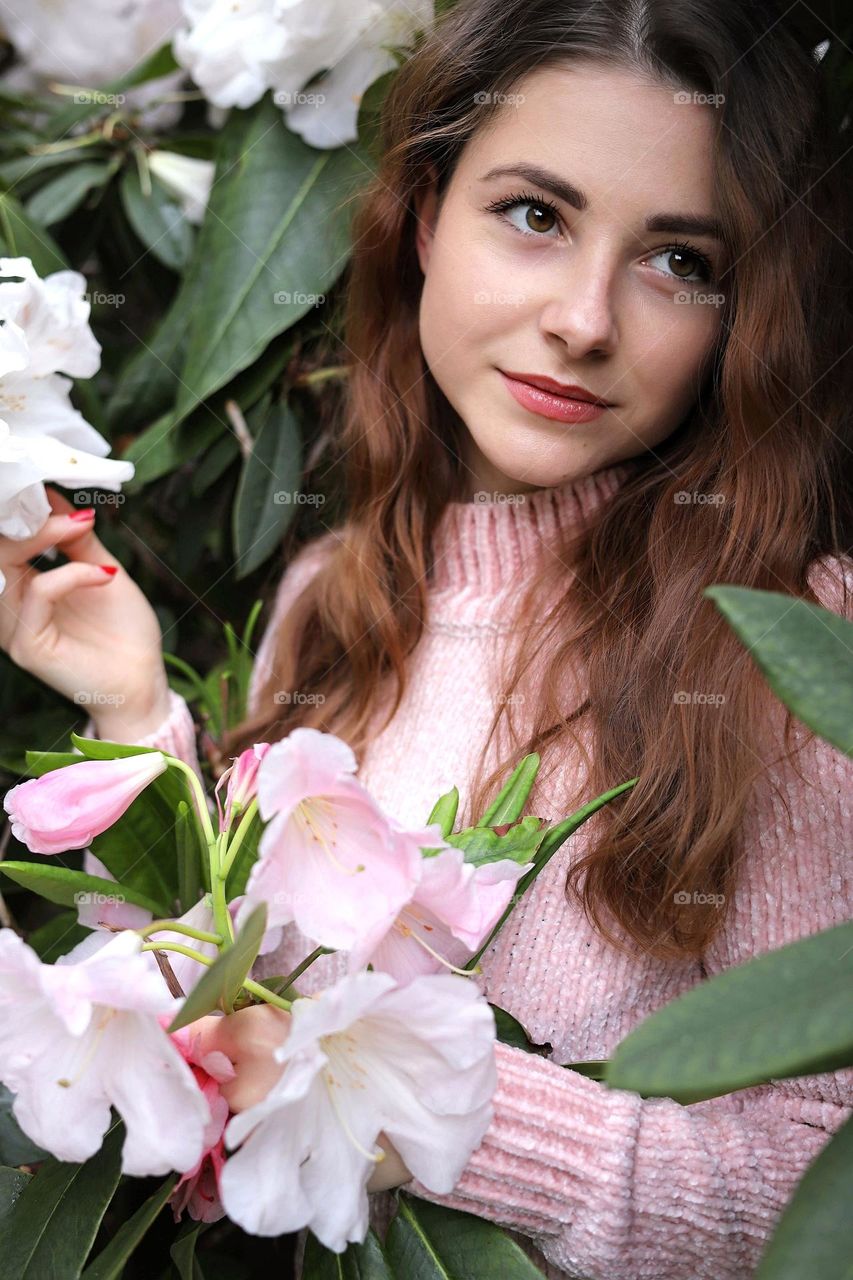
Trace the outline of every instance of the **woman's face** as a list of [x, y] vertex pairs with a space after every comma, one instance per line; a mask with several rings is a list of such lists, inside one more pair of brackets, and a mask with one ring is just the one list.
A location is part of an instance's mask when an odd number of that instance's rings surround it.
[[[709, 222], [716, 216], [712, 174], [713, 107], [694, 100], [696, 95], [642, 82], [628, 73], [588, 63], [533, 71], [463, 150], [438, 213], [434, 187], [420, 204], [416, 246], [424, 279], [420, 311], [420, 339], [432, 376], [467, 427], [465, 464], [468, 492], [520, 492], [570, 481], [655, 448], [679, 425], [697, 396], [720, 330], [723, 245], [710, 229], [681, 226], [688, 219]], [[504, 377], [511, 372], [573, 384], [609, 404], [590, 421], [574, 420], [585, 411], [563, 397], [553, 402]], [[564, 190], [555, 194], [541, 174], [490, 174], [491, 170], [545, 170]], [[515, 197], [520, 202], [501, 211], [494, 204]]]

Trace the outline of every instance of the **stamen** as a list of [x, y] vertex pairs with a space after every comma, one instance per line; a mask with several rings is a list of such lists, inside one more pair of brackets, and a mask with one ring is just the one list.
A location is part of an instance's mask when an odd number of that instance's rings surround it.
[[443, 966], [452, 972], [469, 978], [472, 973], [480, 972], [479, 965], [473, 970], [463, 969], [455, 966], [433, 948], [411, 927], [402, 922], [399, 918], [395, 925], [404, 937], [410, 937], [424, 949]]
[[338, 1086], [331, 1072], [324, 1072], [324, 1079], [334, 1111], [347, 1137], [359, 1152], [372, 1162], [378, 1165], [386, 1158], [386, 1152], [380, 1148], [378, 1152], [374, 1154], [364, 1148], [352, 1132], [340, 1106], [334, 1095], [334, 1087]]
[[[312, 812], [320, 807], [331, 808], [331, 803], [321, 798], [313, 798], [310, 802], [306, 801], [301, 802], [293, 811], [293, 816], [297, 823], [308, 828], [312, 839], [321, 845], [323, 852], [328, 856], [334, 867], [344, 875], [351, 876], [365, 870], [365, 864], [360, 864], [354, 868], [347, 868], [333, 853], [325, 836], [320, 829]], [[334, 820], [330, 819], [331, 825], [336, 831], [338, 825]], [[334, 837], [331, 842], [332, 847], [336, 843]]]
[[59, 1078], [56, 1083], [62, 1087], [70, 1088], [77, 1082], [88, 1067], [97, 1050], [99, 1042], [105, 1030], [108, 1023], [117, 1011], [113, 1009], [107, 1011], [92, 1038], [92, 1042], [86, 1055], [77, 1072], [70, 1080], [66, 1078]]

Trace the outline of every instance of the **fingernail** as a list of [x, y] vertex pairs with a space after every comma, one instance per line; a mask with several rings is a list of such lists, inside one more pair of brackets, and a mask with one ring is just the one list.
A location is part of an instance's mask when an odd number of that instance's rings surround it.
[[111, 576], [117, 572], [117, 566], [107, 565], [102, 564], [98, 566], [106, 573]]
[[95, 509], [90, 507], [79, 511], [70, 515], [69, 518], [73, 521], [82, 522], [91, 520], [95, 514]]

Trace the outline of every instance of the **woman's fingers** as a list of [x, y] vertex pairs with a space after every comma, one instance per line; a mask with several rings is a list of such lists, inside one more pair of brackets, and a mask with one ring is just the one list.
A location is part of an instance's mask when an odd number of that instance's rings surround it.
[[[60, 545], [64, 548], [91, 533], [92, 519], [73, 519], [67, 514], [56, 514], [48, 517], [44, 524], [31, 538], [19, 540], [8, 538], [0, 538], [0, 564], [12, 567], [23, 567], [32, 559], [44, 553], [48, 548]], [[104, 563], [109, 563], [109, 559], [105, 559]]]
[[[108, 573], [97, 564], [74, 562], [46, 572], [36, 572], [29, 580], [23, 592], [18, 610], [19, 626], [16, 630], [13, 645], [17, 648], [19, 656], [23, 656], [29, 645], [37, 642], [50, 625], [56, 603], [71, 592], [84, 587], [104, 585], [112, 580], [113, 575]], [[14, 662], [20, 661], [15, 652], [10, 652]]]

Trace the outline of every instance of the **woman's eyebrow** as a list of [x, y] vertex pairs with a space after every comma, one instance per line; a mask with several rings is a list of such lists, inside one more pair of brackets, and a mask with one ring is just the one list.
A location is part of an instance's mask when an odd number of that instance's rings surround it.
[[[490, 169], [480, 180], [487, 181], [500, 177], [521, 177], [532, 184], [548, 191], [578, 210], [583, 211], [588, 208], [589, 202], [585, 194], [575, 185], [544, 168], [524, 163], [510, 166], [502, 166]], [[683, 213], [661, 212], [646, 218], [645, 227], [647, 231], [689, 234], [714, 238], [724, 244], [724, 237], [722, 227], [718, 220], [712, 217]]]

